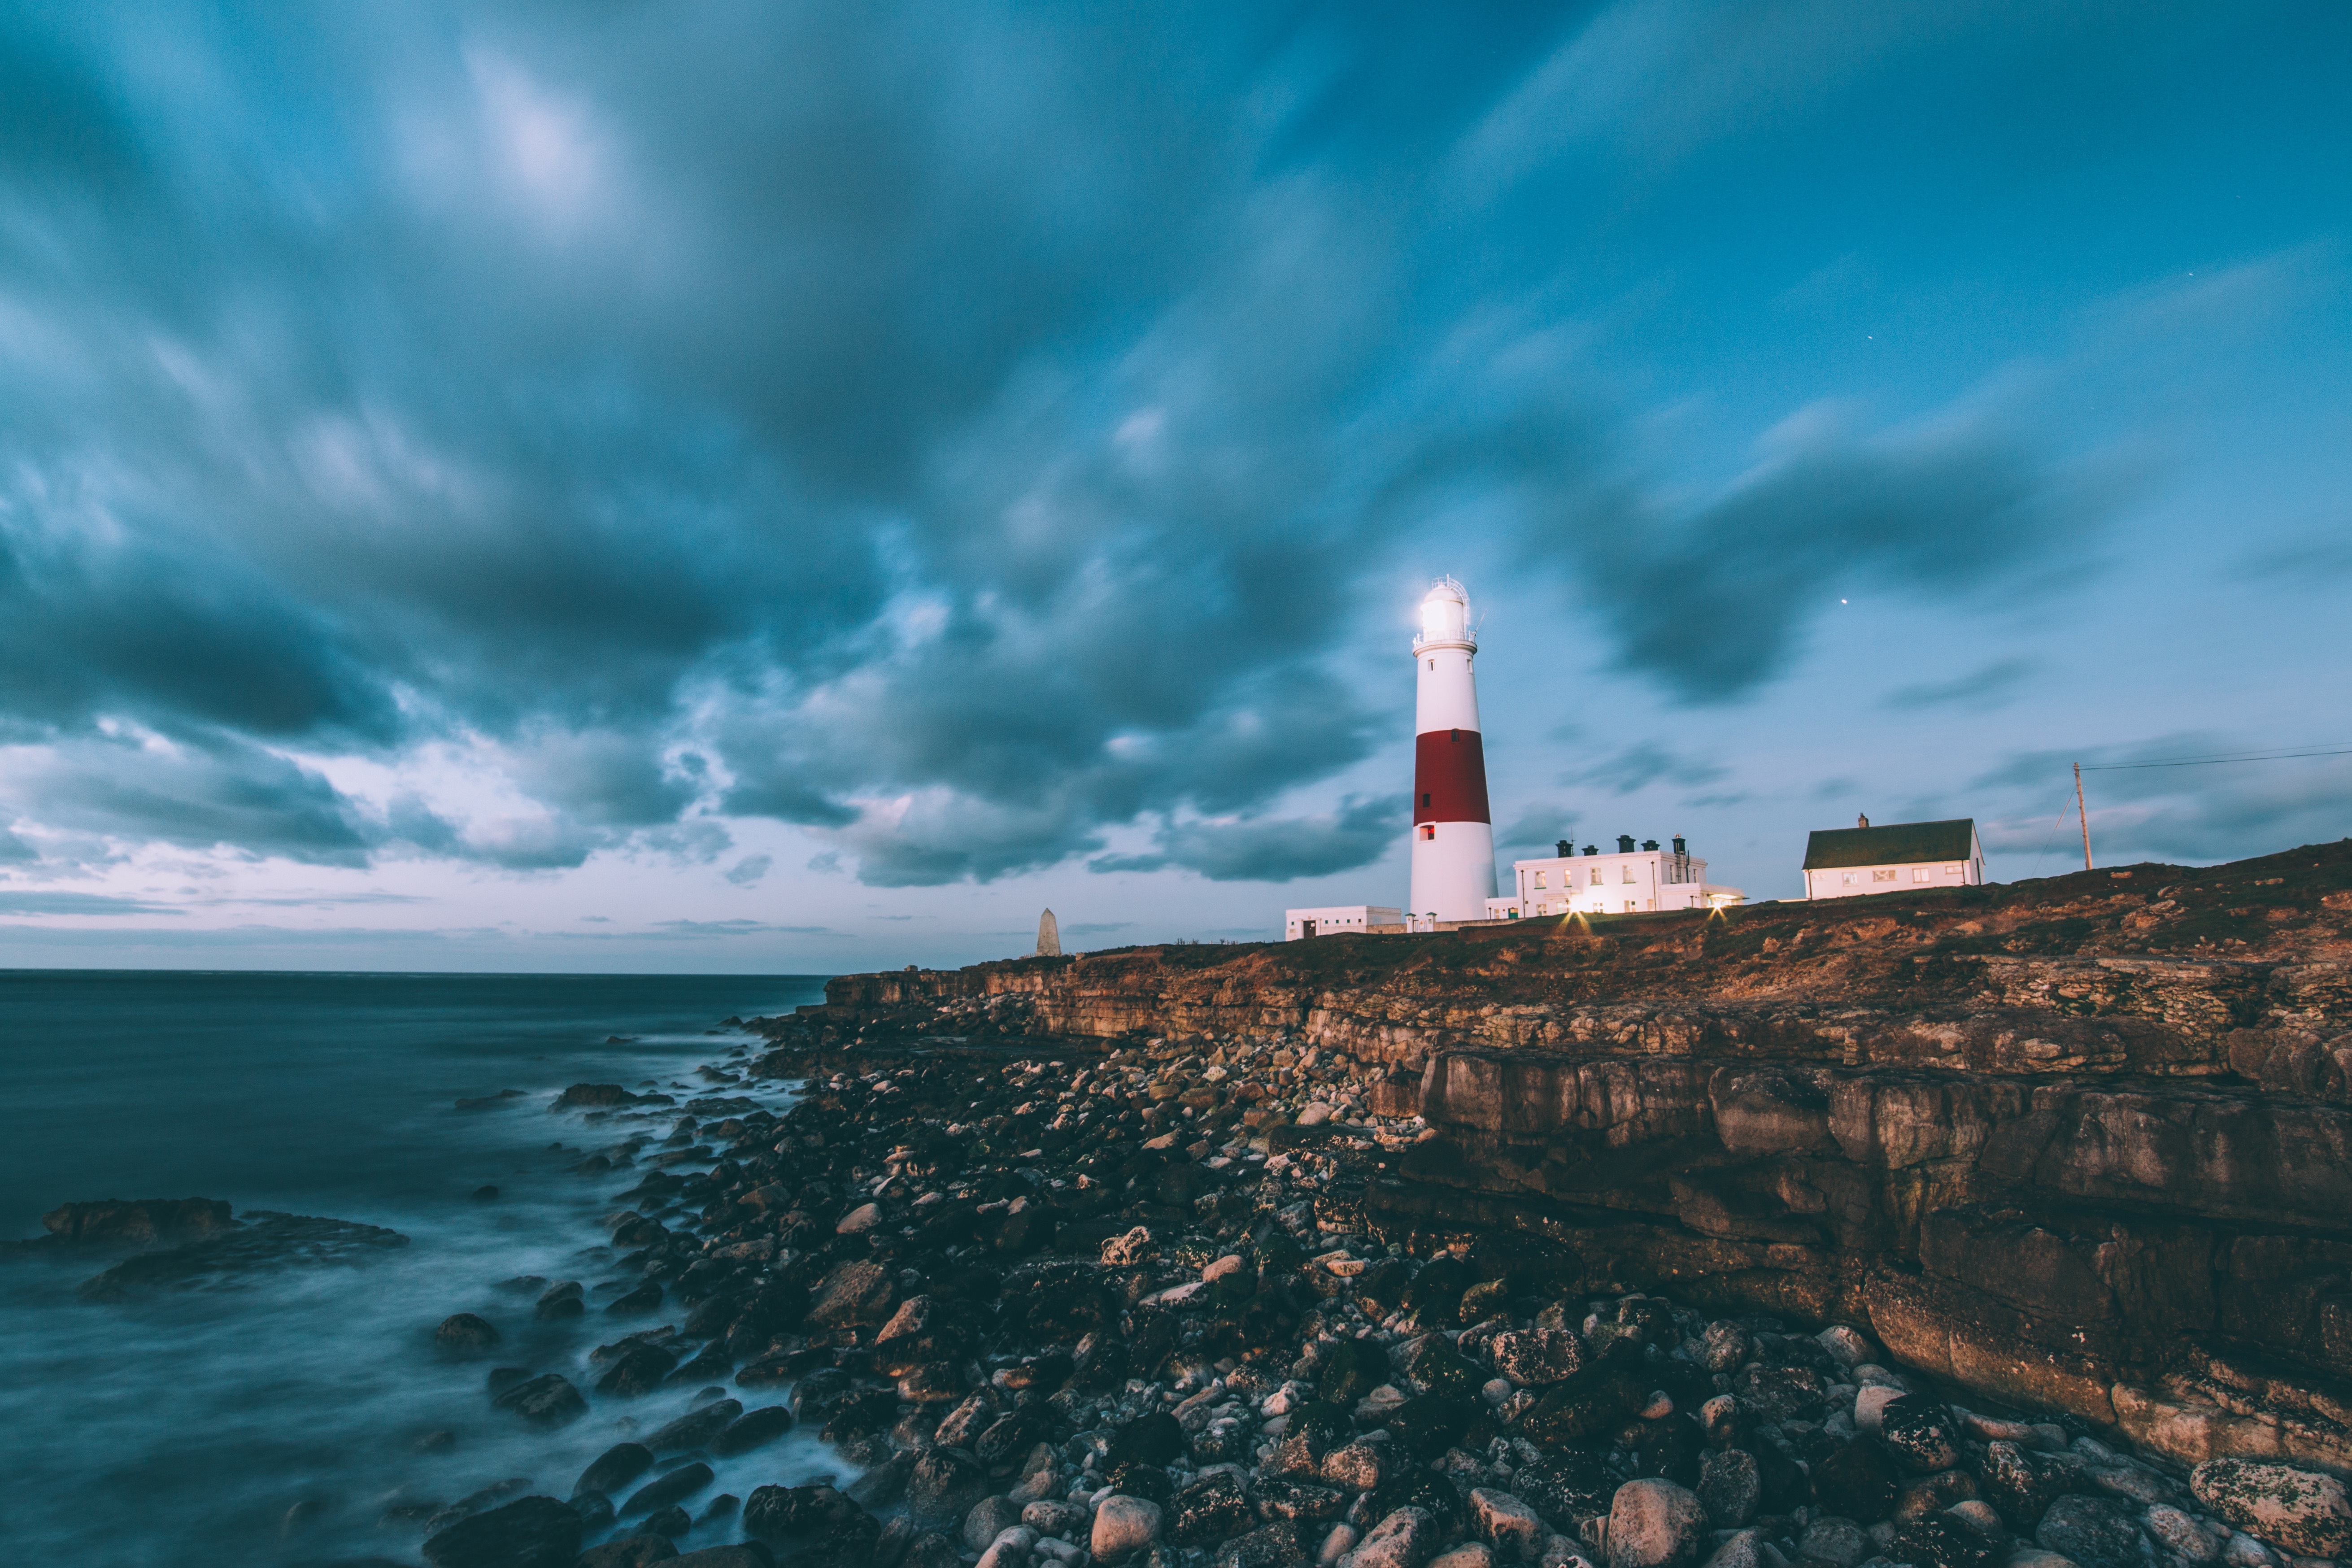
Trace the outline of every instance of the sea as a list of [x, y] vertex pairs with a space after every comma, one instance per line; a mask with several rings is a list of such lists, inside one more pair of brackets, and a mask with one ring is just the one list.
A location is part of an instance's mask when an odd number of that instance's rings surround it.
[[[646, 1166], [585, 1174], [577, 1168], [634, 1131], [661, 1144], [683, 1110], [658, 1107], [603, 1121], [550, 1107], [567, 1084], [610, 1081], [675, 1100], [740, 1095], [781, 1110], [797, 1086], [740, 1074], [757, 1041], [721, 1020], [774, 1015], [822, 998], [823, 976], [666, 976], [0, 971], [0, 1238], [37, 1238], [44, 1212], [75, 1200], [206, 1197], [250, 1210], [335, 1219], [396, 1232], [405, 1244], [310, 1247], [94, 1301], [80, 1289], [112, 1257], [13, 1247], [0, 1261], [0, 1429], [9, 1458], [0, 1515], [0, 1562], [112, 1565], [415, 1563], [429, 1510], [490, 1489], [564, 1497], [598, 1452], [688, 1410], [698, 1391], [680, 1386], [630, 1402], [592, 1398], [591, 1415], [551, 1435], [491, 1406], [489, 1366], [561, 1372], [590, 1393], [595, 1346], [677, 1314], [619, 1321], [602, 1310], [619, 1289], [603, 1220]], [[797, 1484], [837, 1470], [813, 1435], [729, 1460], [692, 1508], [771, 1482]], [[478, 1312], [504, 1335], [490, 1355], [464, 1360], [436, 1350], [435, 1327], [457, 1311]], [[583, 1282], [590, 1306], [569, 1322], [534, 1322], [532, 1278]], [[723, 1516], [677, 1542], [686, 1551], [740, 1539]], [[709, 1063], [740, 1079], [719, 1086], [697, 1071]]]

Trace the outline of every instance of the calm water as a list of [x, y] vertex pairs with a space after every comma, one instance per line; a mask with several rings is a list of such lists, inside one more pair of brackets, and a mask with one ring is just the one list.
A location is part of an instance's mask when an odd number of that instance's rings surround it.
[[[377, 1523], [395, 1501], [447, 1501], [509, 1477], [561, 1497], [597, 1451], [687, 1409], [692, 1389], [609, 1405], [554, 1436], [522, 1430], [487, 1402], [485, 1366], [436, 1355], [431, 1331], [449, 1312], [480, 1311], [508, 1336], [489, 1362], [564, 1373], [588, 1390], [587, 1351], [646, 1323], [604, 1318], [596, 1287], [611, 1277], [599, 1219], [638, 1173], [584, 1178], [572, 1165], [634, 1131], [665, 1136], [677, 1110], [595, 1124], [548, 1110], [553, 1093], [572, 1081], [656, 1082], [677, 1099], [742, 1092], [781, 1107], [782, 1086], [716, 1087], [694, 1076], [700, 1064], [741, 1064], [749, 1038], [716, 1025], [821, 999], [821, 977], [608, 977], [0, 972], [0, 1065], [8, 1090], [0, 1142], [0, 1235], [36, 1237], [41, 1213], [67, 1200], [194, 1196], [390, 1227], [411, 1242], [362, 1263], [266, 1268], [109, 1306], [79, 1301], [74, 1289], [107, 1259], [0, 1262], [0, 1425], [12, 1459], [0, 1527], [5, 1560], [130, 1565], [417, 1561], [415, 1530]], [[795, 1437], [722, 1467], [714, 1492], [805, 1478], [831, 1468], [813, 1438]], [[570, 1326], [532, 1324], [531, 1300], [495, 1287], [525, 1273], [589, 1285], [591, 1311]], [[452, 1102], [511, 1089], [524, 1094], [490, 1110], [457, 1111]], [[716, 1525], [679, 1543], [688, 1550], [732, 1538]], [[424, 1452], [420, 1438], [454, 1432], [453, 1447]], [[501, 1189], [495, 1203], [469, 1196], [485, 1183]]]

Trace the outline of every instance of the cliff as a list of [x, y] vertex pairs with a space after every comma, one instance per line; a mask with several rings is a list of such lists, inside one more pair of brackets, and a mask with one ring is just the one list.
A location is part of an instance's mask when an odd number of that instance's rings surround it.
[[1661, 1288], [1726, 1309], [1866, 1321], [1897, 1356], [1984, 1396], [2071, 1412], [2182, 1459], [2259, 1454], [2352, 1470], [2352, 840], [2207, 869], [2143, 865], [2014, 885], [1604, 920], [1539, 921], [1429, 936], [1335, 937], [1292, 944], [1160, 948], [834, 980], [825, 1006], [776, 1032], [807, 1043], [976, 1045], [1002, 1037], [1265, 1037], [1353, 1058], [1381, 1080], [1370, 1109], [1423, 1116], [1432, 1134], [1367, 1170], [1366, 1211], [1392, 1231], [1523, 1234], [1571, 1256], [1588, 1289]]

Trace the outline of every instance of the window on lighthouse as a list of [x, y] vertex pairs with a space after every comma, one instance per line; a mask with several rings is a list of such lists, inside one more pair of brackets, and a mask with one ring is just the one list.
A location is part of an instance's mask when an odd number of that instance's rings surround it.
[[1433, 840], [1435, 836], [1434, 829], [1434, 825], [1426, 824], [1422, 826], [1419, 836], [1424, 840]]

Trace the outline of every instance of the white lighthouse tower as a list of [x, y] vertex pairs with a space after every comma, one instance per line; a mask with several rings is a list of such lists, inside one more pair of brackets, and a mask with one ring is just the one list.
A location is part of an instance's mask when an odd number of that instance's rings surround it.
[[1496, 893], [1492, 830], [1478, 711], [1472, 665], [1477, 644], [1465, 589], [1449, 576], [1434, 584], [1422, 604], [1422, 630], [1413, 642], [1417, 676], [1416, 744], [1409, 919], [1465, 921], [1486, 918], [1486, 901]]

